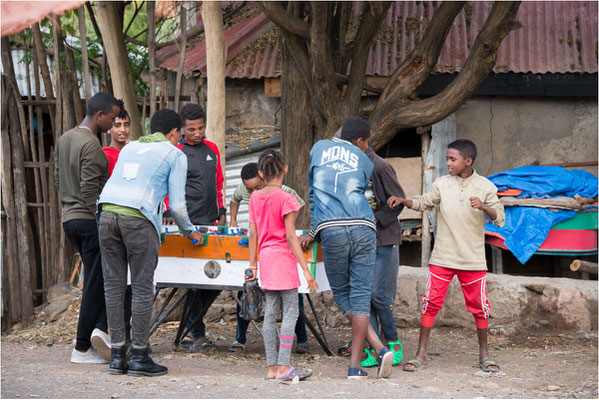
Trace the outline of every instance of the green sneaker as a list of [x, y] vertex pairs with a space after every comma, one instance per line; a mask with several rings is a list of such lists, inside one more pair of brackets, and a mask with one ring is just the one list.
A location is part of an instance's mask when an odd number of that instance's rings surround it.
[[388, 342], [387, 344], [389, 349], [394, 353], [394, 357], [392, 365], [396, 365], [400, 363], [402, 361], [403, 357], [402, 345], [400, 340], [399, 339], [395, 342]]
[[378, 365], [376, 358], [376, 352], [373, 350], [369, 351], [368, 349], [364, 349], [367, 355], [367, 358], [360, 363], [361, 367], [369, 368], [370, 367], [374, 367]]

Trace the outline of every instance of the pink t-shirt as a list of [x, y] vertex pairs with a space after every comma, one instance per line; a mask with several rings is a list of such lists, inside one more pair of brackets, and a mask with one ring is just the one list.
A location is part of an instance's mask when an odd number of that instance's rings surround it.
[[278, 189], [264, 195], [258, 191], [252, 193], [249, 204], [249, 221], [256, 224], [258, 236], [259, 250], [259, 274], [262, 288], [268, 290], [287, 290], [296, 288], [300, 286], [296, 259], [287, 242], [284, 219], [285, 215], [299, 210], [301, 206], [293, 195]]

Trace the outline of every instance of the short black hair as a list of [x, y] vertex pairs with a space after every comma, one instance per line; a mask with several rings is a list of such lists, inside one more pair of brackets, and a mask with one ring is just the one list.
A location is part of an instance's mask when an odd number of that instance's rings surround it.
[[182, 124], [181, 119], [178, 114], [174, 111], [170, 109], [162, 109], [155, 112], [152, 117], [150, 123], [150, 132], [153, 134], [159, 132], [167, 135], [171, 130], [175, 128], [180, 131]]
[[464, 159], [471, 158], [474, 163], [477, 155], [477, 149], [475, 144], [471, 141], [467, 139], [459, 139], [450, 143], [447, 148], [457, 150], [461, 154]]
[[183, 125], [188, 120], [192, 121], [194, 120], [205, 119], [205, 112], [202, 106], [198, 104], [193, 103], [189, 103], [181, 108], [180, 113], [180, 117]]
[[258, 177], [258, 163], [254, 162], [252, 162], [244, 165], [241, 170], [241, 179], [245, 181], [245, 180], [249, 180]]
[[92, 117], [100, 111], [107, 113], [111, 112], [113, 106], [117, 106], [122, 110], [124, 107], [123, 101], [115, 98], [112, 94], [105, 92], [100, 92], [91, 97], [88, 103], [86, 111], [86, 116]]
[[123, 119], [129, 118], [130, 119], [129, 113], [127, 111], [124, 106], [120, 108], [122, 109], [121, 110], [119, 114], [118, 114], [116, 118]]
[[367, 121], [360, 117], [356, 116], [351, 116], [345, 120], [342, 126], [340, 138], [353, 143], [356, 139], [368, 139], [371, 135], [371, 130], [370, 126]]
[[267, 182], [271, 179], [280, 176], [283, 172], [286, 166], [286, 162], [284, 158], [280, 152], [275, 150], [270, 149], [263, 152], [259, 157], [258, 166], [264, 177]]

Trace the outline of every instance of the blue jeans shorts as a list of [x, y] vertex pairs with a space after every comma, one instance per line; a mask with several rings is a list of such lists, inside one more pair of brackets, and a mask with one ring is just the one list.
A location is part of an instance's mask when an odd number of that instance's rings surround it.
[[344, 314], [370, 316], [371, 293], [376, 255], [376, 233], [372, 228], [362, 225], [325, 228], [320, 233], [326, 274], [336, 302]]

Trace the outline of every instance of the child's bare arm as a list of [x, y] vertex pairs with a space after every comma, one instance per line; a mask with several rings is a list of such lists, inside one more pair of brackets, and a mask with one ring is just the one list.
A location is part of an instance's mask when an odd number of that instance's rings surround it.
[[253, 278], [247, 280], [254, 280], [257, 276], [256, 271], [257, 273], [257, 260], [258, 246], [257, 233], [256, 224], [250, 221], [249, 251], [249, 262], [250, 266], [254, 271]]
[[410, 200], [394, 196], [390, 196], [387, 201], [387, 205], [392, 209], [402, 204], [407, 207], [410, 208], [414, 205], [413, 204], [412, 200]]
[[298, 213], [297, 211], [285, 215], [284, 217], [286, 234], [287, 241], [293, 253], [301, 267], [307, 282], [309, 290], [318, 290], [318, 285], [312, 276], [308, 267], [298, 239], [295, 232], [295, 223]]

